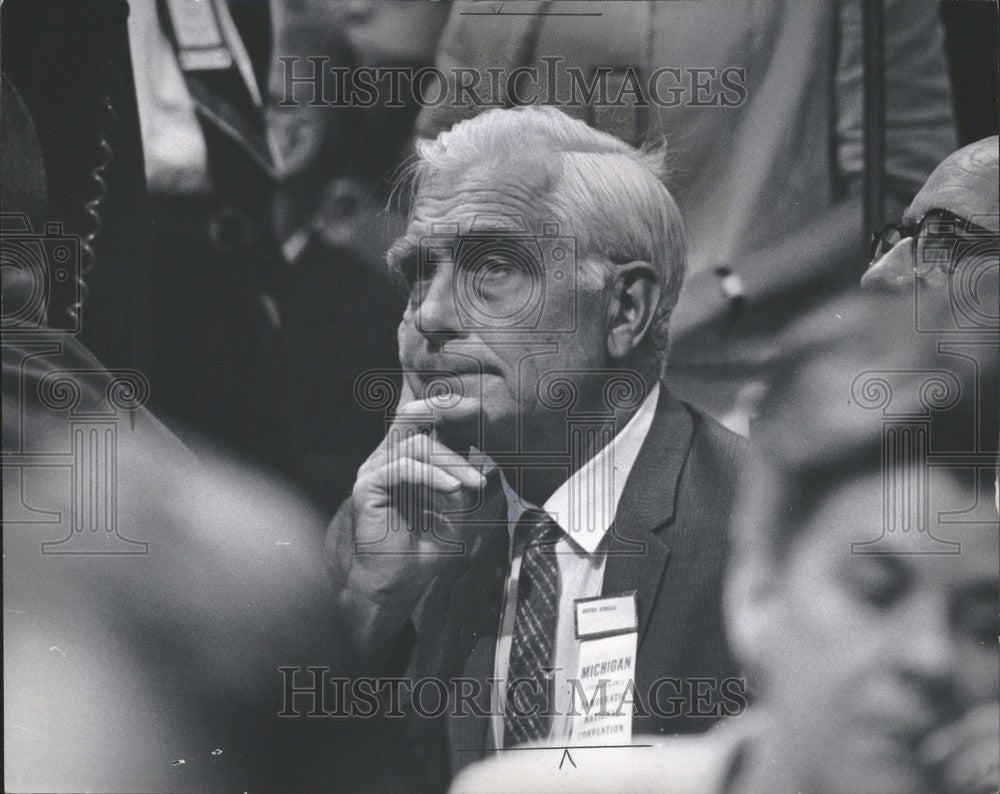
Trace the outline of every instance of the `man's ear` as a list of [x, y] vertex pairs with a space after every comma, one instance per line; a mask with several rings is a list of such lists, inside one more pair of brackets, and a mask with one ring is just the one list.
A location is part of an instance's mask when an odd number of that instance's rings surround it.
[[632, 353], [649, 334], [651, 323], [660, 299], [661, 287], [657, 273], [650, 263], [636, 260], [623, 265], [616, 265], [613, 285], [607, 311], [607, 340], [608, 354], [611, 359], [622, 360]]

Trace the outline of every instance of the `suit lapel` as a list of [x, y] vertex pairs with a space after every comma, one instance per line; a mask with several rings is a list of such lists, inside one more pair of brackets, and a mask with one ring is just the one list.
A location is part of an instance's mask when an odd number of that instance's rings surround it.
[[454, 696], [449, 704], [447, 725], [452, 771], [456, 771], [471, 762], [484, 758], [488, 733], [491, 723], [492, 693], [487, 680], [493, 677], [497, 637], [499, 632], [508, 554], [509, 536], [505, 525], [493, 531], [473, 563], [455, 583], [451, 590], [453, 617], [450, 626], [453, 632], [450, 646], [458, 656], [452, 667], [456, 676], [474, 681], [479, 688], [473, 700], [482, 716], [475, 714], [468, 703], [463, 704], [460, 716], [455, 716]]
[[638, 640], [641, 645], [649, 623], [649, 618], [663, 578], [670, 551], [659, 536], [659, 530], [672, 519], [681, 471], [690, 448], [693, 432], [693, 421], [688, 411], [662, 385], [655, 416], [625, 486], [610, 534], [602, 594], [607, 595], [637, 589], [639, 616]]
[[[496, 645], [503, 602], [509, 539], [505, 525], [491, 532], [472, 564], [442, 590], [443, 600], [436, 603], [443, 619], [426, 616], [437, 627], [423, 636], [434, 648], [428, 648], [431, 666], [447, 680], [466, 677], [479, 685], [478, 696], [472, 699], [486, 716], [474, 716], [466, 703], [463, 716], [453, 716], [454, 700], [449, 704], [446, 726], [452, 773], [484, 757], [491, 723], [492, 693], [486, 682], [493, 676]], [[640, 645], [645, 634], [670, 553], [657, 532], [673, 518], [676, 490], [692, 439], [693, 425], [689, 412], [662, 387], [653, 422], [626, 483], [609, 540], [608, 557], [602, 591], [605, 595], [633, 589], [638, 591]]]

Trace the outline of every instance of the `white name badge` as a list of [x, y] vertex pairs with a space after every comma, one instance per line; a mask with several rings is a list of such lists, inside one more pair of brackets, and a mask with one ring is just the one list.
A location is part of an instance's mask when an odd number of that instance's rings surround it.
[[220, 25], [213, 7], [211, 0], [167, 0], [167, 6], [178, 47], [178, 61], [183, 71], [222, 70], [230, 68], [233, 63], [232, 56], [224, 41]]
[[572, 716], [571, 745], [618, 745], [631, 743], [638, 622], [636, 592], [632, 591], [619, 595], [575, 600], [576, 631], [579, 641], [579, 661], [572, 687], [571, 712]]
[[576, 635], [579, 640], [588, 640], [610, 635], [628, 632], [637, 632], [638, 622], [636, 590], [616, 595], [574, 600]]

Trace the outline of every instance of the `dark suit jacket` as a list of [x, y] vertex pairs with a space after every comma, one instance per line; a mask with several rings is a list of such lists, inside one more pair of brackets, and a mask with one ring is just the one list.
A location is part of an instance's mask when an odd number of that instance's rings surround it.
[[[670, 713], [669, 697], [685, 697], [675, 717], [635, 714], [633, 733], [695, 733], [709, 729], [718, 716], [696, 716], [693, 712], [712, 712], [712, 703], [694, 703], [693, 686], [703, 693], [738, 672], [723, 631], [721, 592], [727, 552], [728, 520], [745, 441], [697, 410], [677, 400], [662, 386], [655, 417], [625, 486], [610, 539], [603, 588], [605, 595], [633, 589], [638, 590], [639, 632], [635, 684], [643, 701], [656, 679], [680, 679], [679, 686], [664, 684], [659, 693], [660, 710]], [[414, 765], [414, 785], [423, 790], [444, 789], [458, 769], [485, 756], [490, 728], [490, 690], [485, 681], [492, 677], [507, 561], [507, 531], [496, 531], [466, 569], [434, 581], [411, 637], [408, 675], [417, 679], [433, 677], [449, 682], [462, 677], [483, 685], [474, 701], [482, 711], [477, 717], [470, 702], [462, 706], [463, 716], [453, 716], [454, 702], [440, 718], [423, 717], [411, 711], [406, 720], [406, 753]], [[437, 692], [429, 687], [424, 697], [425, 711], [435, 711]], [[699, 684], [693, 679], [712, 679], [713, 684]], [[717, 690], [710, 698], [713, 704], [719, 701]]]

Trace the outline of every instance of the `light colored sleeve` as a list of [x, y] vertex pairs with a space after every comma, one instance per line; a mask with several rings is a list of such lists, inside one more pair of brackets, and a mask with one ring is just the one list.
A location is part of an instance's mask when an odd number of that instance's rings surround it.
[[[944, 34], [937, 3], [930, 0], [886, 0], [883, 4], [885, 24], [885, 87], [886, 91], [885, 172], [887, 193], [909, 201], [940, 161], [957, 148], [957, 141], [948, 64], [944, 48]], [[842, 0], [839, 5], [839, 49], [835, 78], [835, 159], [840, 183], [849, 195], [860, 193], [863, 170], [863, 88], [862, 13], [860, 0]]]

